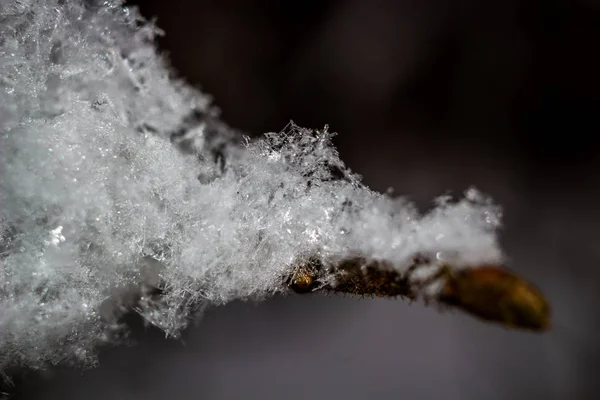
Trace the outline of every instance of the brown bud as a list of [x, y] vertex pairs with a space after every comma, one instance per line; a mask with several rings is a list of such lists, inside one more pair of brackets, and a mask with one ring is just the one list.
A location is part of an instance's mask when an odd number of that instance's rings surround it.
[[508, 327], [540, 331], [544, 331], [550, 328], [551, 313], [549, 304], [539, 289], [516, 274], [506, 269], [495, 266], [487, 265], [448, 273], [442, 291], [437, 298], [441, 302], [459, 308], [468, 313], [484, 320], [500, 323]]

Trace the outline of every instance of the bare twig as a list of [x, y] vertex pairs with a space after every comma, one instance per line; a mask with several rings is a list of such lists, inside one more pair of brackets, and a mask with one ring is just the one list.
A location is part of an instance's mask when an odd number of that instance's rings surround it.
[[429, 259], [420, 256], [415, 258], [405, 273], [401, 273], [386, 261], [368, 260], [359, 257], [326, 264], [319, 261], [311, 260], [297, 267], [287, 282], [289, 288], [300, 293], [319, 291], [325, 291], [365, 296], [390, 297], [406, 297], [412, 301], [420, 297], [427, 303], [431, 302], [455, 308], [486, 321], [501, 324], [507, 327], [541, 332], [549, 329], [551, 316], [550, 305], [542, 293], [532, 284], [513, 272], [501, 266], [487, 265], [463, 268], [441, 263], [432, 263]]

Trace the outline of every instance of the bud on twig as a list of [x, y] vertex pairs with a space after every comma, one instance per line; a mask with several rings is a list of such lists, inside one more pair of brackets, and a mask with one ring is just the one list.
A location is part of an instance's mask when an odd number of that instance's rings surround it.
[[515, 273], [501, 266], [487, 265], [463, 268], [441, 263], [433, 263], [428, 259], [420, 256], [414, 258], [405, 273], [401, 273], [388, 262], [358, 258], [347, 259], [328, 265], [312, 260], [296, 268], [293, 274], [288, 280], [289, 288], [300, 293], [315, 291], [326, 291], [364, 296], [391, 297], [406, 297], [412, 301], [420, 297], [427, 303], [433, 302], [439, 305], [452, 307], [489, 322], [498, 323], [511, 328], [539, 331], [547, 331], [550, 327], [550, 305], [541, 292], [533, 285]]

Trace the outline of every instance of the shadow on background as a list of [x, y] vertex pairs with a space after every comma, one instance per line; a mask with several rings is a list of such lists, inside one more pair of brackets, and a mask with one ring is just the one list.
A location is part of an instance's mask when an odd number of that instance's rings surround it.
[[512, 267], [539, 284], [554, 304], [553, 332], [543, 335], [515, 332], [481, 323], [466, 316], [394, 301], [314, 296], [277, 298], [259, 305], [238, 303], [210, 310], [197, 327], [186, 331], [182, 342], [165, 340], [159, 332], [136, 327], [137, 346], [104, 351], [99, 368], [89, 371], [58, 370], [20, 379], [14, 398], [27, 399], [356, 399], [377, 398], [428, 399], [594, 399], [600, 387], [597, 377], [600, 366], [598, 291], [600, 248], [597, 243], [600, 217], [598, 122], [599, 62], [596, 56], [600, 35], [599, 7], [590, 1], [495, 1], [342, 1], [147, 0], [139, 2], [144, 16], [156, 16], [166, 35], [158, 41], [182, 76], [214, 96], [226, 122], [254, 135], [283, 128], [290, 119], [302, 126], [319, 128], [327, 123], [340, 135], [335, 139], [343, 160], [373, 188], [382, 192], [393, 186], [396, 195], [409, 195], [425, 209], [433, 197], [448, 192], [458, 194], [472, 184], [494, 197], [505, 209], [505, 227], [501, 236]]

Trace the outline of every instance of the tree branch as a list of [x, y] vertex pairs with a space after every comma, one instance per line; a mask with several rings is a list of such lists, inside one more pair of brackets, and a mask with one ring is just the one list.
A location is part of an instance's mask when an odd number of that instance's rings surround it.
[[288, 287], [298, 293], [322, 291], [364, 296], [409, 298], [412, 302], [420, 297], [427, 303], [433, 302], [439, 305], [453, 307], [485, 321], [502, 324], [507, 327], [541, 332], [550, 329], [551, 312], [549, 303], [539, 289], [517, 274], [501, 266], [490, 265], [462, 268], [442, 263], [433, 263], [426, 257], [419, 256], [412, 259], [412, 264], [404, 273], [399, 272], [391, 263], [385, 261], [371, 260], [359, 257], [346, 259], [334, 263], [324, 264], [316, 260], [311, 260], [297, 267], [287, 281]]

